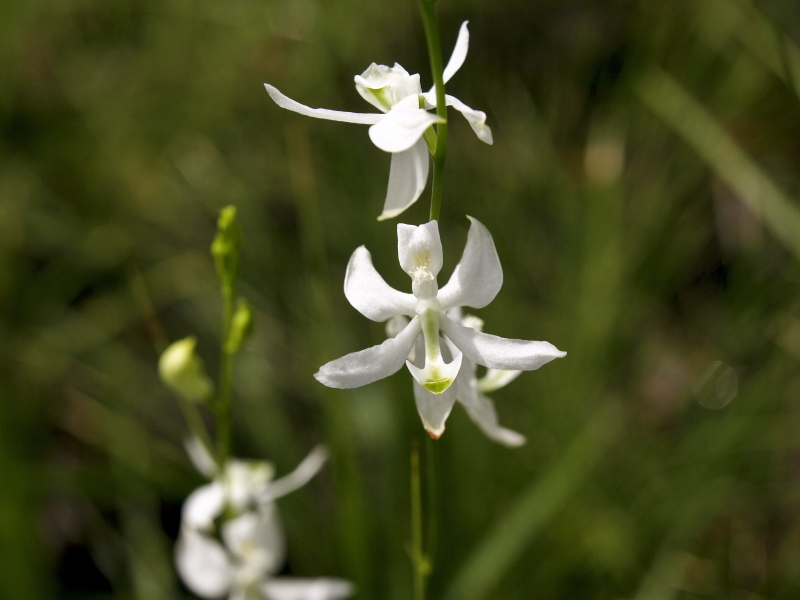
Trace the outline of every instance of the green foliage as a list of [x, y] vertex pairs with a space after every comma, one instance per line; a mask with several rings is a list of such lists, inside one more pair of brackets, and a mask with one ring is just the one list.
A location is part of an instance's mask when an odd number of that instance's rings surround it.
[[[158, 379], [156, 364], [168, 341], [197, 335], [197, 350], [212, 374], [220, 368], [222, 298], [208, 248], [220, 209], [235, 204], [242, 238], [238, 267], [215, 251], [222, 273], [238, 273], [238, 293], [248, 300], [255, 324], [245, 345], [246, 316], [230, 309], [235, 343], [232, 455], [273, 460], [279, 476], [294, 467], [317, 441], [329, 444], [333, 460], [316, 481], [279, 502], [289, 544], [288, 570], [297, 576], [336, 575], [356, 580], [362, 599], [411, 598], [409, 443], [425, 435], [415, 411], [410, 378], [405, 372], [356, 391], [323, 389], [311, 376], [322, 363], [386, 339], [382, 324], [370, 323], [348, 305], [341, 290], [349, 253], [364, 243], [390, 285], [409, 291], [408, 276], [397, 267], [395, 219], [379, 223], [390, 159], [370, 144], [365, 127], [306, 119], [275, 107], [261, 85], [267, 81], [308, 106], [367, 112], [351, 81], [373, 61], [421, 73], [423, 90], [431, 85], [425, 38], [416, 3], [369, 0], [112, 1], [7, 2], [0, 10], [0, 474], [0, 598], [186, 598], [170, 567], [181, 502], [201, 481], [181, 447], [187, 428], [179, 405]], [[570, 355], [493, 392], [502, 423], [526, 435], [528, 445], [513, 451], [490, 443], [457, 408], [424, 465], [436, 464], [438, 514], [428, 598], [598, 600], [671, 598], [795, 599], [800, 593], [800, 419], [800, 220], [800, 19], [794, 2], [733, 0], [577, 0], [440, 2], [437, 7], [445, 56], [463, 19], [470, 19], [471, 53], [446, 90], [487, 115], [496, 143], [486, 147], [451, 110], [440, 222], [446, 258], [441, 283], [455, 266], [472, 214], [492, 231], [505, 273], [504, 289], [479, 315], [498, 336], [549, 340]], [[421, 224], [428, 216], [428, 193], [398, 221]], [[238, 233], [223, 228], [217, 250], [238, 244]]]

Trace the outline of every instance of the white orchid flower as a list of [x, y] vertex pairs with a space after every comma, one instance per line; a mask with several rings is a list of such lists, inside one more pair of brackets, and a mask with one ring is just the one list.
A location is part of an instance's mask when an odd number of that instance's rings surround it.
[[[436, 108], [435, 88], [423, 94], [418, 74], [411, 75], [397, 63], [391, 68], [373, 63], [360, 75], [355, 76], [356, 89], [363, 98], [382, 112], [378, 113], [357, 113], [311, 108], [288, 98], [273, 86], [264, 84], [271, 98], [281, 107], [311, 117], [344, 122], [371, 125], [369, 135], [375, 145], [382, 150], [392, 153], [388, 190], [380, 220], [397, 216], [417, 200], [425, 188], [429, 171], [428, 148], [422, 136], [429, 127], [445, 120], [427, 111]], [[480, 139], [489, 144], [493, 143], [491, 130], [486, 123], [486, 113], [472, 109], [450, 95], [445, 95], [445, 103], [462, 113]], [[466, 20], [462, 25], [452, 55], [442, 75], [446, 83], [457, 71], [465, 60], [469, 43], [469, 33]]]
[[[509, 447], [519, 447], [527, 441], [523, 435], [499, 425], [497, 414], [492, 400], [484, 394], [505, 386], [521, 374], [521, 370], [510, 370], [488, 369], [483, 377], [478, 379], [476, 373], [476, 364], [467, 358], [463, 358], [460, 370], [453, 385], [440, 395], [433, 394], [422, 387], [416, 380], [413, 384], [416, 405], [424, 426], [431, 437], [437, 439], [443, 434], [446, 421], [456, 401], [460, 402], [473, 422], [492, 440]], [[448, 313], [448, 317], [465, 326], [481, 332], [484, 321], [470, 314], [462, 318], [460, 308], [453, 308]], [[406, 325], [409, 319], [403, 315], [391, 318], [387, 323], [387, 335], [394, 338]], [[416, 349], [412, 348], [411, 360], [415, 359]]]
[[220, 598], [227, 595], [229, 600], [338, 600], [353, 595], [352, 585], [344, 580], [324, 578], [317, 579], [279, 578], [272, 577], [280, 568], [285, 558], [285, 540], [274, 500], [304, 485], [320, 468], [326, 459], [327, 452], [319, 446], [289, 475], [273, 481], [274, 468], [266, 461], [230, 460], [222, 470], [217, 469], [212, 458], [196, 440], [186, 444], [191, 458], [201, 472], [214, 478], [212, 482], [197, 489], [187, 498], [182, 511], [181, 529], [175, 551], [175, 563], [182, 580], [192, 592], [203, 598]]
[[[395, 373], [405, 364], [421, 387], [435, 395], [442, 395], [455, 381], [464, 359], [491, 369], [514, 370], [533, 370], [565, 354], [548, 342], [507, 339], [483, 333], [454, 321], [445, 314], [451, 308], [463, 306], [482, 308], [491, 302], [502, 285], [502, 270], [491, 235], [479, 221], [469, 216], [471, 224], [464, 252], [448, 283], [440, 291], [436, 278], [442, 266], [442, 248], [436, 220], [420, 226], [398, 224], [398, 253], [401, 266], [412, 278], [412, 295], [392, 289], [375, 270], [368, 250], [362, 246], [353, 253], [347, 267], [344, 289], [348, 301], [365, 316], [375, 321], [385, 321], [401, 314], [412, 319], [392, 338], [380, 345], [347, 355], [322, 366], [314, 376], [323, 384], [337, 388], [352, 388], [362, 386]], [[414, 348], [413, 360], [406, 360]]]

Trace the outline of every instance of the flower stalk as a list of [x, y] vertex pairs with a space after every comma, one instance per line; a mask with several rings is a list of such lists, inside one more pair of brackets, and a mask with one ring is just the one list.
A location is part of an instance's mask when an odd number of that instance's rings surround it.
[[435, 7], [435, 0], [420, 0], [420, 6], [429, 54], [436, 98], [436, 114], [445, 121], [436, 124], [436, 130], [435, 151], [432, 152], [433, 168], [432, 189], [429, 221], [439, 220], [442, 196], [442, 180], [447, 147], [447, 108], [445, 97], [444, 71], [439, 36], [439, 30]]
[[418, 442], [414, 441], [411, 450], [411, 508], [412, 534], [411, 557], [414, 581], [414, 600], [425, 600], [426, 581], [431, 569], [429, 560], [423, 549], [423, 524], [420, 467]]
[[220, 464], [224, 464], [230, 454], [231, 402], [232, 394], [233, 360], [239, 345], [231, 343], [234, 319], [235, 293], [235, 285], [238, 274], [240, 237], [240, 231], [236, 219], [236, 207], [228, 206], [221, 211], [218, 222], [218, 230], [211, 248], [220, 282], [223, 301], [223, 326], [221, 342], [221, 352], [219, 385], [217, 397], [214, 407], [217, 419], [217, 457]]

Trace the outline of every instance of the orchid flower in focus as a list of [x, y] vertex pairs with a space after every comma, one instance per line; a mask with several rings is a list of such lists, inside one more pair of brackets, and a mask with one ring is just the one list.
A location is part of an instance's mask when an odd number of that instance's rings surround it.
[[[565, 354], [548, 342], [507, 339], [483, 333], [447, 317], [447, 310], [462, 306], [481, 308], [490, 303], [502, 285], [502, 270], [491, 235], [479, 221], [469, 216], [471, 224], [464, 252], [448, 283], [440, 291], [436, 278], [442, 266], [442, 248], [436, 220], [417, 226], [398, 224], [398, 255], [401, 266], [412, 279], [412, 294], [399, 292], [388, 285], [373, 267], [369, 251], [363, 245], [354, 252], [348, 264], [344, 286], [345, 295], [352, 306], [372, 321], [384, 321], [403, 314], [411, 319], [390, 339], [380, 345], [347, 355], [323, 365], [314, 376], [328, 387], [351, 388], [362, 386], [395, 373], [405, 363], [419, 385], [433, 395], [441, 395], [455, 382], [464, 359], [491, 369], [510, 370], [533, 370]], [[407, 360], [413, 349], [412, 360]]]
[[352, 585], [347, 581], [327, 578], [311, 579], [272, 577], [281, 567], [285, 557], [285, 540], [274, 500], [302, 486], [316, 474], [326, 459], [326, 451], [319, 446], [289, 475], [273, 481], [274, 468], [266, 461], [229, 460], [221, 471], [197, 439], [186, 443], [190, 458], [201, 473], [213, 478], [212, 482], [197, 489], [187, 499], [183, 508], [180, 532], [175, 551], [176, 566], [182, 580], [192, 592], [203, 598], [220, 598], [227, 595], [229, 600], [338, 600], [353, 595]]
[[[356, 113], [310, 108], [289, 98], [269, 84], [264, 84], [271, 98], [281, 107], [307, 116], [329, 120], [371, 125], [369, 135], [375, 145], [382, 150], [392, 153], [389, 181], [384, 208], [379, 221], [399, 215], [419, 198], [426, 185], [429, 169], [428, 149], [422, 136], [431, 125], [445, 121], [440, 117], [427, 111], [436, 108], [435, 88], [423, 94], [418, 74], [411, 75], [397, 63], [391, 68], [373, 63], [360, 75], [355, 76], [356, 89], [363, 98], [382, 112], [378, 113]], [[463, 114], [479, 138], [487, 144], [493, 144], [491, 129], [485, 124], [486, 114], [472, 109], [450, 95], [445, 95], [445, 102]], [[452, 54], [443, 74], [443, 79], [446, 83], [463, 64], [468, 50], [469, 33], [466, 20], [462, 25]]]
[[[460, 402], [473, 422], [492, 440], [509, 447], [519, 447], [527, 441], [523, 435], [499, 425], [497, 414], [492, 400], [484, 394], [503, 387], [518, 377], [523, 371], [513, 370], [487, 369], [486, 374], [479, 379], [476, 374], [476, 365], [467, 358], [462, 358], [461, 368], [453, 385], [438, 397], [425, 389], [415, 380], [413, 384], [416, 406], [426, 430], [432, 438], [437, 439], [444, 433], [445, 423], [456, 401]], [[448, 317], [464, 326], [482, 332], [483, 321], [472, 315], [467, 315], [462, 318], [460, 308], [456, 307], [448, 311]], [[398, 315], [387, 322], [386, 330], [389, 337], [394, 337], [408, 324], [408, 317]], [[416, 354], [416, 349], [412, 348], [411, 356], [412, 360]]]

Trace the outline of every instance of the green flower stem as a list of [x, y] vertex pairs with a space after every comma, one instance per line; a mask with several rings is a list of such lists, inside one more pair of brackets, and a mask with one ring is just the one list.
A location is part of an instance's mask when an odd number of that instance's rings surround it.
[[234, 352], [228, 342], [230, 338], [234, 307], [235, 292], [232, 283], [228, 285], [223, 283], [222, 291], [223, 301], [223, 330], [221, 344], [221, 357], [218, 396], [216, 406], [217, 428], [217, 452], [219, 464], [224, 465], [230, 455], [232, 385]]
[[426, 538], [427, 558], [427, 563], [428, 571], [432, 572], [434, 565], [434, 557], [436, 556], [437, 534], [437, 523], [438, 507], [436, 477], [436, 458], [435, 449], [436, 443], [431, 437], [426, 436], [425, 452], [426, 456], [426, 484], [427, 488], [426, 492], [427, 500], [427, 534]]
[[447, 145], [447, 108], [445, 102], [445, 90], [443, 76], [443, 66], [435, 6], [435, 0], [419, 0], [430, 58], [432, 73], [435, 86], [437, 115], [446, 120], [436, 125], [436, 139], [435, 150], [432, 154], [433, 162], [433, 176], [430, 215], [430, 220], [439, 220], [442, 196], [442, 181]]
[[411, 454], [411, 508], [412, 536], [411, 557], [414, 580], [414, 600], [425, 600], [425, 582], [430, 570], [423, 548], [423, 530], [420, 472], [419, 449], [416, 440], [412, 445]]

